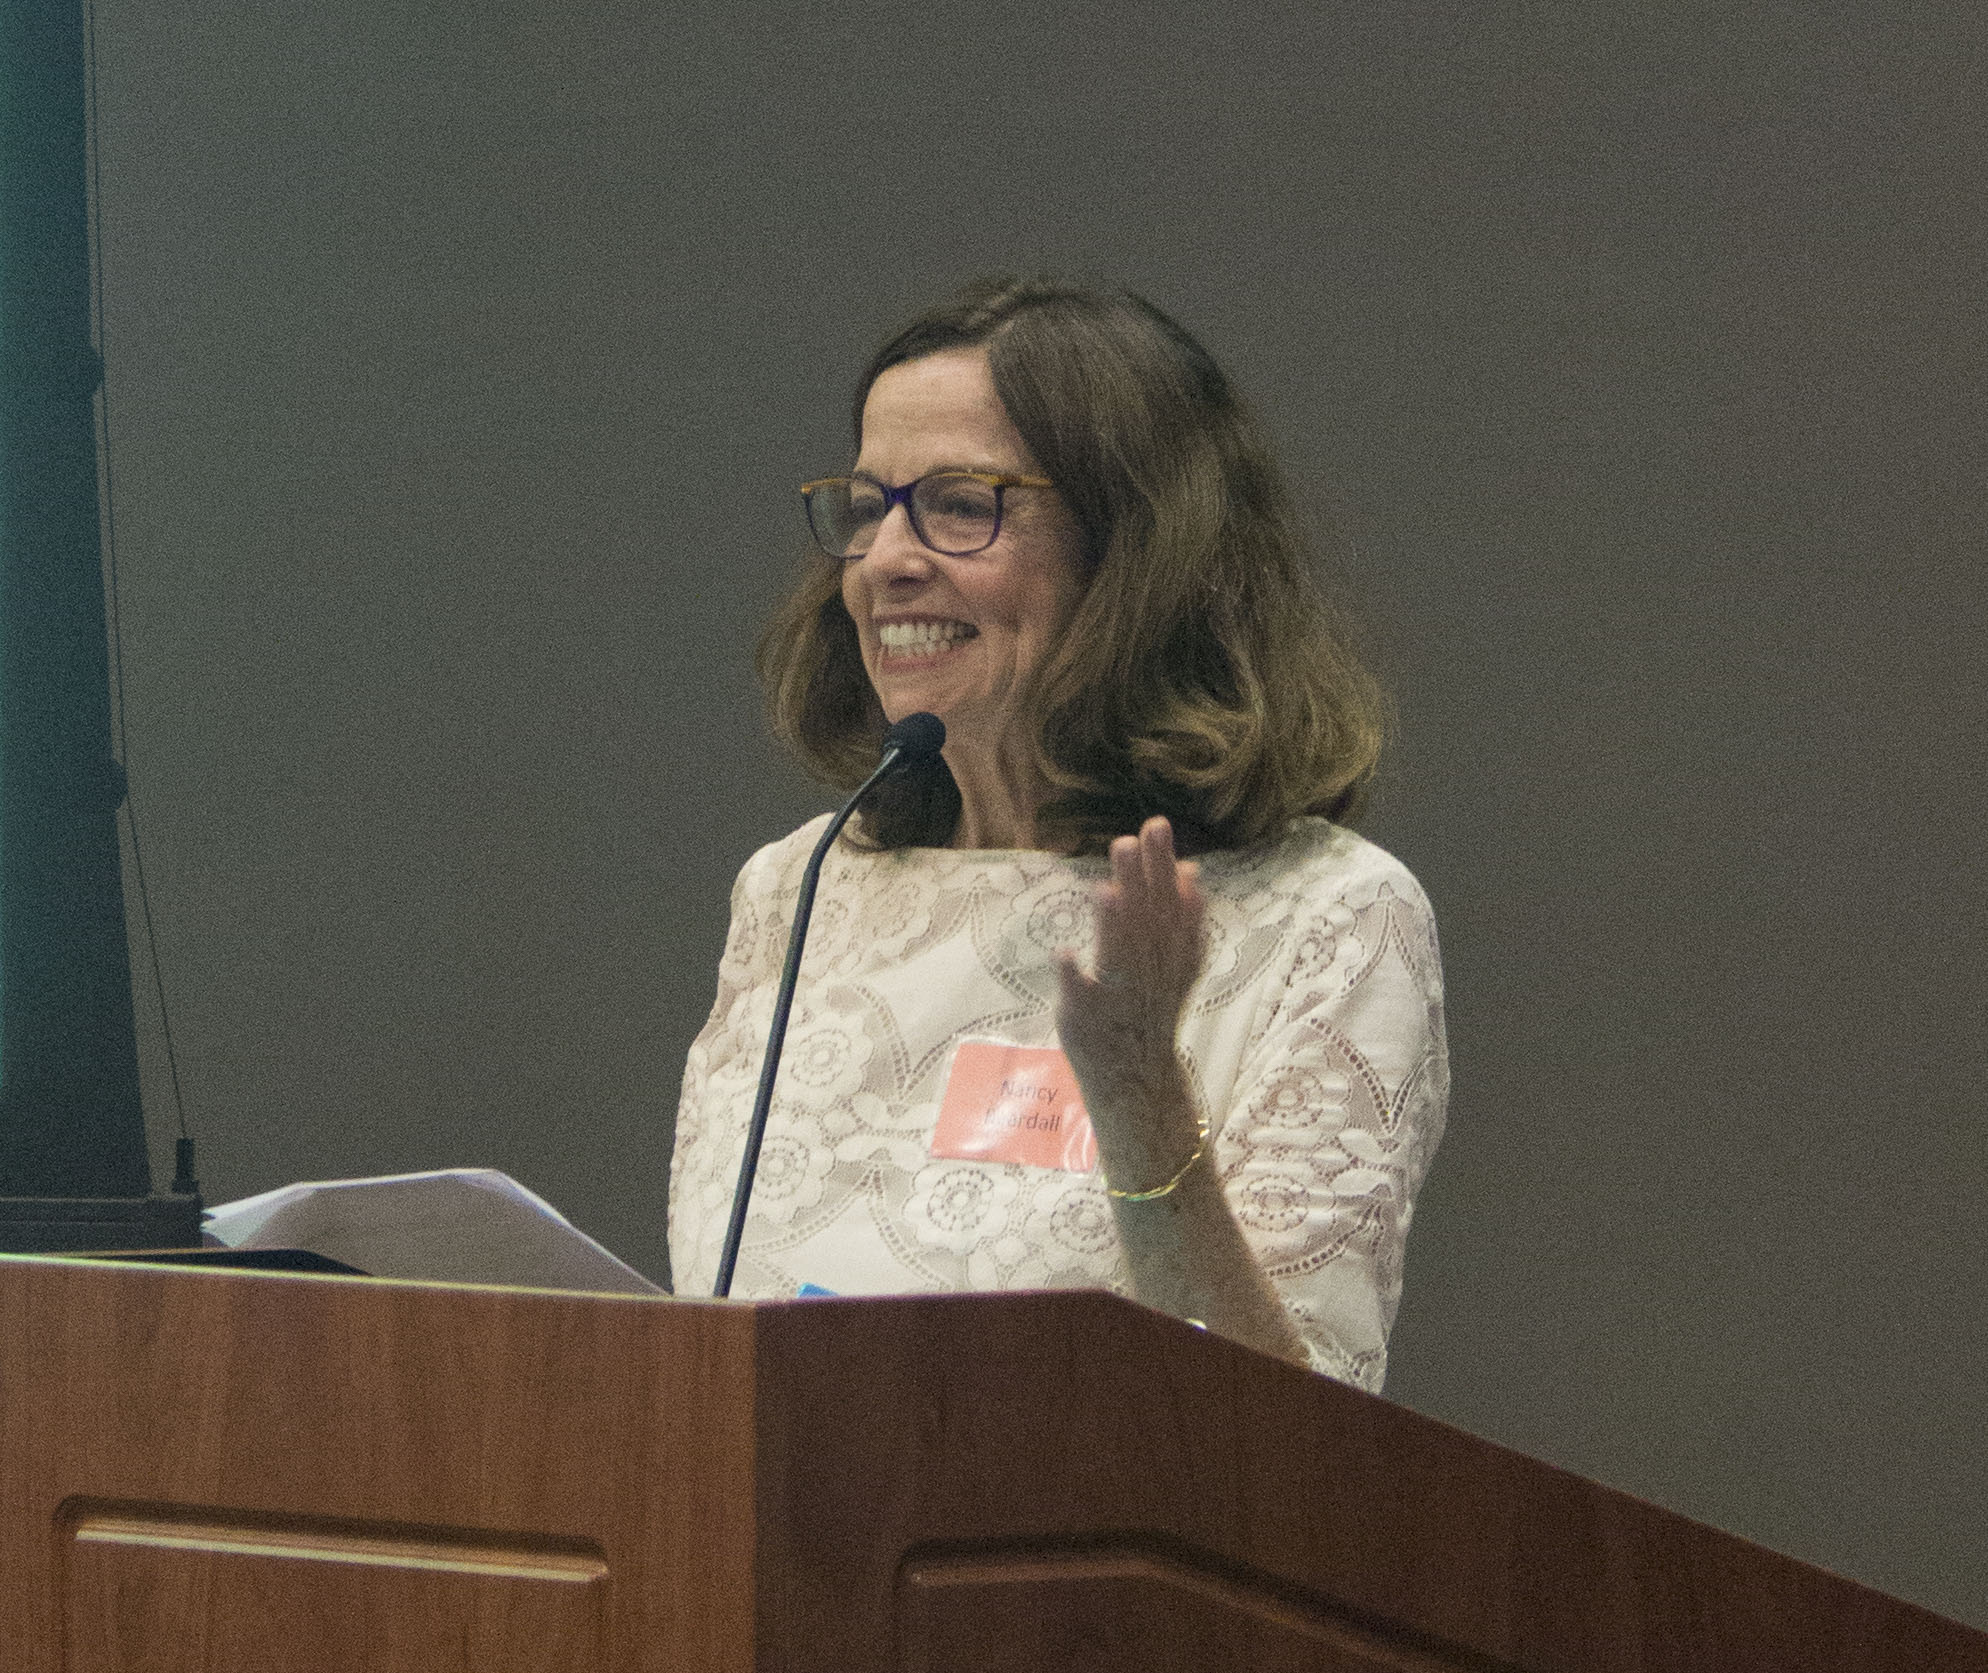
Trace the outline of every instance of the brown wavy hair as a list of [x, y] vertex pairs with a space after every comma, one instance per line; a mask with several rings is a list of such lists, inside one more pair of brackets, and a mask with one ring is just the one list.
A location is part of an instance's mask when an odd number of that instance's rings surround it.
[[[856, 444], [870, 387], [887, 368], [941, 351], [985, 345], [999, 398], [1035, 460], [1055, 483], [1082, 530], [1086, 588], [1065, 634], [1017, 694], [1049, 800], [1037, 812], [1039, 831], [1071, 852], [1096, 852], [1156, 814], [1168, 816], [1184, 853], [1245, 846], [1278, 833], [1295, 814], [1314, 813], [1345, 822], [1361, 809], [1387, 732], [1387, 700], [1353, 648], [1344, 614], [1328, 602], [1264, 435], [1211, 357], [1182, 327], [1140, 297], [1047, 278], [989, 278], [972, 283], [892, 336], [864, 367], [852, 401]], [[863, 668], [856, 628], [842, 602], [840, 564], [816, 560], [767, 626], [756, 657], [774, 731], [825, 782], [850, 790], [874, 767], [888, 723]], [[862, 818], [863, 837], [878, 847], [947, 844], [962, 805], [949, 769], [937, 760], [880, 785]]]

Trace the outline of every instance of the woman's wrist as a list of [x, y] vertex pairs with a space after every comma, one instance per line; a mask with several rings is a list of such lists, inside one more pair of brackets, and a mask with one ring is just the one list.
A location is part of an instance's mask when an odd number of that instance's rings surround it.
[[1207, 1119], [1203, 1116], [1198, 1123], [1197, 1138], [1193, 1149], [1178, 1169], [1161, 1183], [1144, 1189], [1117, 1186], [1107, 1182], [1107, 1195], [1116, 1200], [1134, 1204], [1154, 1201], [1171, 1195], [1192, 1170], [1202, 1161], [1206, 1153], [1209, 1135]]
[[1207, 1121], [1199, 1112], [1183, 1066], [1177, 1060], [1149, 1076], [1095, 1092], [1084, 1085], [1085, 1101], [1098, 1142], [1101, 1166], [1109, 1195], [1120, 1201], [1150, 1200], [1170, 1193], [1205, 1156], [1208, 1137]]

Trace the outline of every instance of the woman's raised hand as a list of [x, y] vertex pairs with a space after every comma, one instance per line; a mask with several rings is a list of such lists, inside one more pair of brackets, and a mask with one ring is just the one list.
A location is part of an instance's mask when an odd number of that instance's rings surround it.
[[1181, 1014], [1204, 961], [1204, 905], [1193, 862], [1177, 861], [1169, 821], [1157, 816], [1147, 821], [1137, 837], [1118, 837], [1110, 847], [1111, 879], [1099, 887], [1095, 896], [1096, 952], [1093, 972], [1083, 973], [1073, 952], [1061, 954], [1058, 1023], [1060, 1042], [1078, 1077], [1097, 1135], [1106, 1170], [1113, 1183], [1133, 1187], [1171, 1172], [1196, 1144], [1197, 1133], [1175, 1041]]
[[1116, 839], [1110, 850], [1112, 877], [1096, 891], [1096, 967], [1087, 975], [1067, 952], [1061, 959], [1058, 1021], [1062, 1046], [1077, 1075], [1096, 1136], [1105, 1181], [1114, 1191], [1114, 1217], [1139, 1299], [1296, 1363], [1306, 1364], [1306, 1351], [1281, 1300], [1253, 1256], [1210, 1165], [1193, 1166], [1205, 1150], [1205, 1136], [1176, 1039], [1182, 1013], [1205, 960], [1205, 905], [1193, 863], [1176, 860], [1170, 823], [1155, 817], [1134, 837]]

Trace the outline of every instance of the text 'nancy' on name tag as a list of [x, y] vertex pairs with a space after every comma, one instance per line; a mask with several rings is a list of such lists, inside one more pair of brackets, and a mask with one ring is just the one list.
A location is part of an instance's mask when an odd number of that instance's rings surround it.
[[956, 1048], [930, 1149], [933, 1156], [992, 1162], [1012, 1162], [1079, 1173], [1091, 1172], [1097, 1161], [1097, 1145], [1072, 1066], [1060, 1050], [969, 1039]]

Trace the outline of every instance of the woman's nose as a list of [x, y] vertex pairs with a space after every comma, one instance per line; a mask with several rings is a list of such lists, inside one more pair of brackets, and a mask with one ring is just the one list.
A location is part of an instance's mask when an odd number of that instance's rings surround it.
[[861, 560], [873, 573], [889, 578], [922, 576], [931, 574], [931, 553], [919, 539], [911, 523], [907, 508], [901, 504], [891, 508], [879, 526], [868, 550]]

